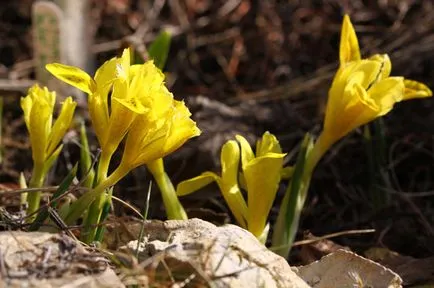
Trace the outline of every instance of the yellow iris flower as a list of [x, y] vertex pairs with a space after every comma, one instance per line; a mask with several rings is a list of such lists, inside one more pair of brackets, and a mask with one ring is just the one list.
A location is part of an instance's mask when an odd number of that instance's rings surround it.
[[357, 37], [348, 15], [345, 15], [342, 28], [339, 54], [340, 66], [335, 76], [329, 92], [324, 124], [324, 128], [315, 146], [311, 165], [312, 169], [330, 146], [353, 130], [371, 121], [388, 113], [393, 107], [395, 103], [405, 100], [415, 98], [428, 97], [433, 94], [428, 87], [421, 83], [399, 77], [390, 77], [392, 65], [387, 53], [382, 55], [377, 54], [366, 59], [361, 58]]
[[[85, 72], [75, 67], [55, 63], [45, 66], [53, 75], [67, 83], [89, 94], [88, 107], [91, 120], [102, 151], [98, 166], [97, 183], [92, 191], [83, 195], [79, 200], [74, 203], [66, 218], [68, 223], [74, 222], [87, 208], [92, 203], [86, 224], [94, 224], [98, 223], [104, 201], [104, 192], [106, 188], [114, 185], [131, 170], [138, 166], [150, 163], [169, 154], [180, 147], [189, 139], [200, 134], [195, 122], [190, 118], [191, 113], [182, 101], [176, 101], [166, 87], [164, 81], [164, 74], [156, 67], [152, 61], [137, 65], [130, 65], [130, 49], [125, 49], [121, 57], [116, 57], [104, 63], [97, 71], [93, 78]], [[126, 138], [121, 164], [109, 175], [108, 169], [112, 155], [124, 138]]]
[[[62, 145], [59, 145], [71, 123], [75, 109], [76, 104], [71, 97], [66, 98], [62, 105], [60, 114], [53, 124], [53, 114], [56, 98], [55, 92], [50, 92], [46, 87], [42, 88], [37, 85], [35, 85], [30, 88], [26, 97], [21, 98], [21, 106], [23, 110], [25, 123], [29, 132], [32, 152], [33, 166], [32, 177], [29, 184], [30, 187], [42, 187], [46, 175], [62, 149]], [[40, 192], [34, 192], [28, 195], [28, 214], [35, 212], [39, 208], [40, 198]]]
[[182, 196], [187, 195], [200, 189], [215, 181], [218, 185], [221, 192], [233, 215], [240, 226], [247, 229], [247, 217], [248, 212], [247, 205], [240, 190], [238, 183], [238, 173], [240, 158], [240, 148], [237, 142], [233, 140], [229, 140], [223, 146], [221, 152], [221, 176], [220, 176], [213, 172], [207, 171], [196, 177], [183, 181], [177, 185], [176, 192], [178, 196]]
[[32, 151], [32, 157], [35, 165], [42, 165], [59, 154], [62, 145], [59, 144], [70, 125], [76, 105], [70, 96], [63, 102], [59, 116], [53, 126], [53, 113], [55, 104], [56, 96], [55, 92], [50, 92], [46, 87], [42, 88], [36, 84], [30, 88], [27, 96], [21, 99], [21, 106], [23, 110], [25, 123], [30, 135], [30, 139]]
[[[268, 234], [267, 218], [276, 194], [280, 180], [283, 175], [288, 176], [288, 169], [283, 169], [283, 159], [286, 154], [282, 153], [280, 145], [275, 136], [266, 132], [256, 145], [256, 155], [245, 138], [239, 135], [235, 136], [238, 142], [231, 140], [225, 143], [222, 148], [221, 155], [221, 159], [222, 171], [220, 176], [212, 172], [205, 172], [194, 178], [179, 183], [177, 187], [177, 195], [181, 196], [189, 194], [200, 189], [214, 181], [218, 184], [220, 190], [232, 213], [240, 226], [248, 230], [264, 243]], [[247, 191], [247, 204], [240, 190], [239, 173], [239, 164], [241, 158], [242, 170], [240, 178]]]
[[[93, 78], [85, 72], [76, 67], [55, 63], [46, 65], [47, 70], [61, 80], [89, 94], [88, 103], [88, 107], [91, 120], [102, 151], [100, 165], [103, 174], [107, 173], [109, 162], [111, 157], [128, 131], [136, 116], [149, 111], [149, 107], [145, 107], [148, 95], [146, 90], [142, 91], [142, 87], [150, 87], [153, 79], [149, 79], [161, 72], [150, 62], [144, 65], [130, 65], [130, 53], [129, 49], [125, 49], [121, 57], [115, 57], [105, 62], [97, 71]], [[142, 81], [146, 81], [149, 86], [143, 86]], [[108, 97], [110, 91], [112, 91], [110, 101]], [[144, 72], [148, 78], [142, 76]]]
[[173, 100], [172, 95], [163, 85], [160, 92], [154, 91], [151, 112], [137, 117], [133, 123], [127, 137], [121, 163], [113, 174], [124, 174], [138, 166], [150, 163], [152, 161], [162, 158], [171, 153], [180, 147], [190, 138], [200, 135], [200, 131], [193, 120], [190, 118], [191, 114], [188, 109], [182, 101]]
[[281, 179], [283, 163], [283, 159], [286, 154], [282, 152], [280, 145], [276, 137], [268, 132], [265, 132], [261, 139], [257, 141], [256, 150], [256, 157], [245, 137], [238, 135], [236, 137], [241, 147], [242, 174], [246, 186], [248, 202], [248, 210], [247, 223], [249, 231], [264, 242], [268, 234], [268, 230], [267, 219], [278, 189]]

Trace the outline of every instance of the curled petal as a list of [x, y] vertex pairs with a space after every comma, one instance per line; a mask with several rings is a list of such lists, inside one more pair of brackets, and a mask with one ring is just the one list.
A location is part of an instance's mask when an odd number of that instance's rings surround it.
[[405, 87], [404, 100], [406, 100], [416, 98], [423, 98], [432, 96], [432, 91], [424, 84], [413, 80], [405, 79], [404, 82]]

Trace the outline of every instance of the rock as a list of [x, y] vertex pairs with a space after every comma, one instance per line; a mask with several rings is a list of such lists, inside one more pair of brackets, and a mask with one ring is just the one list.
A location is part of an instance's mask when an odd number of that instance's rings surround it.
[[82, 288], [87, 287], [125, 287], [120, 280], [109, 266], [107, 260], [99, 254], [93, 254], [88, 252], [77, 242], [65, 235], [40, 232], [11, 232], [0, 232], [0, 287], [53, 287], [74, 288], [78, 287]]
[[[293, 272], [285, 259], [270, 251], [264, 246], [249, 232], [235, 225], [226, 225], [218, 227], [210, 223], [197, 219], [192, 219], [185, 221], [170, 220], [165, 222], [157, 221], [145, 221], [144, 226], [145, 236], [139, 247], [139, 261], [145, 261], [141, 264], [155, 267], [154, 275], [158, 275], [158, 281], [166, 281], [175, 287], [182, 287], [187, 284], [191, 287], [225, 287], [246, 287], [250, 288], [261, 287], [304, 288], [309, 286]], [[138, 244], [136, 239], [120, 249], [128, 253], [135, 253]]]
[[352, 252], [344, 250], [339, 250], [324, 257], [319, 260], [308, 265], [297, 268], [297, 274], [313, 287], [317, 288], [340, 287], [379, 287], [398, 288], [402, 287], [402, 280], [398, 275], [389, 269], [375, 262], [362, 257]]

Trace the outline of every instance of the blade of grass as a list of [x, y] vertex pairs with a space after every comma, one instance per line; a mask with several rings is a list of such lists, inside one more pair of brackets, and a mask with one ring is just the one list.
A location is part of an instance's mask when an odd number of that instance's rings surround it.
[[88, 188], [92, 188], [94, 180], [95, 172], [93, 168], [91, 167], [93, 166], [92, 159], [89, 147], [88, 140], [86, 132], [86, 128], [84, 122], [81, 123], [80, 132], [80, 139], [81, 143], [80, 156], [80, 166], [81, 176], [84, 180], [83, 181], [83, 186], [87, 187]]
[[149, 184], [149, 185], [146, 197], [145, 205], [143, 213], [143, 217], [142, 224], [139, 234], [137, 245], [135, 253], [136, 258], [138, 259], [139, 255], [139, 250], [140, 244], [143, 240], [144, 234], [144, 224], [147, 219], [150, 205], [150, 199], [152, 184], [152, 180]]

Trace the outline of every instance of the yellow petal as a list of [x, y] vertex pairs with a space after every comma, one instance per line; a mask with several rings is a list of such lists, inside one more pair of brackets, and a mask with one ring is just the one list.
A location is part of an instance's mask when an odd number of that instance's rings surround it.
[[29, 131], [32, 151], [32, 155], [34, 162], [39, 163], [43, 163], [46, 158], [46, 150], [48, 143], [48, 137], [50, 133], [51, 129], [52, 109], [49, 104], [43, 101], [35, 101], [32, 107], [29, 119]]
[[404, 83], [404, 77], [390, 77], [380, 81], [371, 87], [368, 91], [369, 97], [375, 101], [380, 110], [379, 116], [381, 116], [386, 114], [393, 108], [394, 104], [403, 100], [405, 88]]
[[416, 98], [421, 98], [428, 97], [432, 96], [432, 92], [427, 86], [422, 83], [412, 80], [405, 79], [404, 82], [405, 87], [404, 100]]
[[46, 69], [56, 77], [61, 80], [77, 88], [86, 93], [90, 94], [96, 90], [96, 85], [94, 81], [87, 73], [80, 69], [76, 67], [61, 64], [57, 63], [46, 64]]
[[190, 194], [206, 186], [220, 178], [219, 176], [212, 172], [205, 172], [200, 175], [196, 177], [180, 182], [177, 186], [176, 193], [178, 196], [182, 196]]
[[105, 135], [105, 139], [101, 145], [102, 150], [111, 155], [116, 149], [127, 133], [131, 125], [138, 114], [124, 106], [114, 101], [112, 103], [112, 112], [109, 119], [108, 123], [108, 127], [104, 127], [107, 131]]
[[107, 103], [99, 93], [99, 91], [89, 95], [88, 106], [89, 114], [92, 121], [92, 125], [95, 131], [98, 141], [102, 147], [107, 136], [107, 130], [109, 119], [109, 113]]
[[341, 34], [339, 55], [340, 61], [340, 65], [344, 65], [352, 61], [357, 61], [361, 59], [360, 51], [357, 37], [353, 26], [348, 15], [345, 15], [343, 21]]
[[269, 153], [251, 161], [243, 168], [243, 172], [246, 182], [248, 194], [248, 230], [258, 237], [262, 234], [266, 225], [268, 215], [276, 195], [280, 180], [281, 171], [285, 154], [280, 153]]
[[245, 219], [247, 218], [247, 205], [242, 195], [238, 185], [238, 173], [240, 157], [240, 150], [239, 146], [237, 142], [233, 140], [229, 140], [223, 145], [221, 153], [222, 179], [222, 183], [219, 183], [219, 186], [224, 197], [232, 213], [236, 219], [239, 224], [243, 227], [245, 227], [246, 223]]
[[264, 155], [269, 152], [277, 153], [281, 153], [282, 151], [279, 142], [275, 136], [267, 131], [263, 134], [263, 135], [261, 139], [257, 141], [256, 152], [256, 156], [258, 157]]
[[201, 132], [194, 121], [190, 117], [191, 113], [190, 112], [183, 101], [174, 101], [173, 104], [174, 114], [172, 114], [171, 122], [172, 124], [170, 128], [166, 142], [164, 146], [165, 153], [169, 154], [176, 150], [181, 146], [189, 139], [193, 137], [200, 136]]
[[[121, 104], [127, 109], [137, 114], [142, 114], [150, 110], [146, 107], [135, 97], [125, 98], [117, 97], [117, 94], [116, 96], [112, 96], [112, 100], [116, 100], [112, 102], [112, 105], [116, 105], [115, 102], [119, 104]], [[120, 107], [118, 109], [120, 110], [125, 109], [121, 107]], [[116, 112], [112, 113], [112, 115], [117, 113]], [[113, 109], [116, 111], [116, 108]]]
[[54, 123], [49, 139], [47, 150], [47, 156], [49, 157], [54, 151], [58, 145], [61, 141], [70, 125], [74, 114], [75, 108], [77, 103], [73, 101], [71, 97], [67, 97], [62, 106], [61, 111], [58, 117]]
[[223, 145], [221, 153], [222, 178], [226, 184], [232, 186], [237, 185], [238, 181], [237, 182], [239, 164], [240, 158], [240, 150], [239, 146], [235, 140], [229, 140]]
[[243, 168], [246, 165], [255, 158], [255, 156], [251, 147], [247, 140], [244, 137], [240, 135], [236, 135], [235, 137], [238, 141], [240, 143], [241, 149], [241, 158]]
[[368, 59], [371, 60], [377, 61], [381, 63], [380, 74], [379, 76], [382, 76], [378, 79], [380, 80], [389, 77], [389, 76], [391, 72], [392, 66], [389, 56], [386, 54], [375, 54]]
[[118, 62], [119, 64], [119, 59], [115, 58], [112, 58], [104, 63], [101, 67], [97, 69], [94, 79], [95, 79], [96, 86], [100, 95], [105, 99], [105, 103], [107, 100], [108, 93], [116, 77], [116, 69]]
[[24, 114], [24, 119], [28, 130], [30, 126], [30, 115], [33, 102], [32, 97], [22, 97], [20, 102], [22, 110], [23, 110]]

